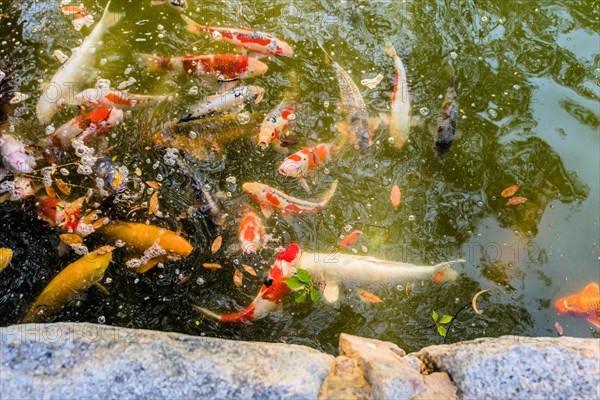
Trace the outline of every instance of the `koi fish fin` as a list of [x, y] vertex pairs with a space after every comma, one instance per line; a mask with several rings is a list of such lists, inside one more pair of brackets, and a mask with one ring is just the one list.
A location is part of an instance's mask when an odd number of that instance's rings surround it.
[[335, 193], [335, 192], [337, 188], [338, 182], [336, 179], [331, 186], [329, 190], [325, 195], [323, 199], [320, 203], [321, 206], [323, 207], [328, 203]]
[[312, 192], [305, 178], [303, 177], [298, 177], [298, 181], [303, 188], [309, 193], [313, 193]]
[[97, 289], [105, 295], [109, 296], [110, 294], [106, 287], [99, 283], [95, 283], [94, 286], [96, 286]]
[[260, 206], [261, 210], [263, 214], [266, 218], [270, 218], [270, 215], [271, 217], [273, 211], [271, 208], [261, 205]]
[[146, 272], [151, 269], [155, 266], [160, 262], [163, 260], [159, 257], [152, 259], [136, 268], [135, 269], [136, 272], [141, 274]]
[[222, 316], [205, 308], [192, 304], [193, 307], [205, 315], [209, 317], [220, 321], [222, 317]]
[[[189, 32], [194, 33], [199, 33], [203, 30], [203, 26], [202, 26], [184, 14], [181, 14], [181, 17], [186, 24], [186, 28]], [[219, 40], [219, 38], [215, 36], [215, 40]]]
[[106, 4], [103, 15], [99, 23], [104, 25], [105, 29], [108, 29], [117, 24], [123, 15], [124, 14], [120, 13], [110, 12], [109, 9], [111, 1], [110, 1]]
[[326, 286], [323, 292], [323, 296], [326, 301], [330, 303], [332, 303], [336, 302], [339, 298], [339, 286], [338, 282], [332, 281], [328, 281], [327, 283], [326, 281]]
[[596, 296], [600, 295], [600, 287], [595, 283], [591, 283], [585, 287], [581, 294], [581, 297], [588, 297]]
[[587, 319], [587, 321], [600, 328], [600, 319], [598, 314], [597, 313], [593, 313], [595, 314], [589, 316]]

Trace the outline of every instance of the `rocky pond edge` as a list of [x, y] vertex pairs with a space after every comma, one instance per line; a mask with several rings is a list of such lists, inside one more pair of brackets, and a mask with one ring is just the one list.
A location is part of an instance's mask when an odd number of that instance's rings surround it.
[[257, 399], [511, 399], [573, 398], [584, 399], [600, 398], [600, 339], [566, 338], [536, 338], [513, 336], [485, 338], [445, 345], [429, 346], [415, 353], [407, 354], [393, 343], [363, 338], [342, 333], [339, 339], [339, 356], [335, 357], [305, 346], [275, 343], [247, 342], [83, 323], [19, 324], [0, 328], [0, 394], [5, 399], [71, 398], [90, 399], [156, 398]]

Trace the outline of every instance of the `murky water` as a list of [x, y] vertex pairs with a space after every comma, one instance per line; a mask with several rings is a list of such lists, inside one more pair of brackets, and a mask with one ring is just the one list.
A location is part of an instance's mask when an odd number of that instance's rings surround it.
[[[290, 43], [296, 52], [292, 59], [268, 59], [269, 73], [247, 82], [266, 88], [265, 100], [253, 110], [266, 114], [289, 90], [300, 93], [292, 137], [303, 146], [335, 139], [334, 121], [340, 120], [338, 85], [316, 42], [321, 42], [358, 83], [372, 116], [388, 111], [395, 67], [385, 52], [385, 38], [393, 40], [408, 70], [412, 97], [412, 113], [418, 120], [411, 130], [410, 142], [400, 151], [389, 144], [385, 126], [376, 131], [376, 144], [363, 155], [348, 148], [314, 177], [313, 194], [323, 193], [336, 178], [340, 187], [328, 207], [317, 215], [268, 219], [266, 228], [277, 240], [258, 257], [243, 256], [235, 247], [242, 208], [251, 202], [240, 188], [245, 181], [262, 181], [300, 197], [308, 196], [297, 183], [276, 173], [284, 154], [272, 148], [261, 152], [252, 136], [225, 147], [223, 158], [194, 163], [196, 169], [218, 193], [232, 218], [219, 230], [200, 214], [179, 221], [174, 216], [197, 204], [186, 176], [163, 162], [164, 151], [150, 141], [160, 123], [182, 116], [194, 101], [219, 89], [209, 80], [149, 72], [137, 62], [136, 52], [169, 56], [235, 51], [231, 45], [188, 33], [177, 12], [167, 7], [150, 7], [150, 0], [113, 0], [111, 8], [121, 9], [126, 17], [106, 35], [96, 54], [97, 76], [90, 76], [90, 88], [98, 77], [111, 80], [115, 86], [133, 76], [132, 92], [174, 95], [173, 100], [154, 108], [137, 109], [114, 131], [112, 156], [133, 171], [140, 167], [143, 180], [162, 180], [160, 207], [170, 218], [151, 218], [151, 223], [183, 231], [197, 249], [189, 258], [139, 275], [125, 268], [125, 256], [117, 251], [103, 282], [110, 296], [92, 288], [48, 321], [85, 321], [239, 339], [302, 343], [334, 353], [340, 331], [393, 341], [409, 351], [442, 341], [431, 320], [432, 311], [454, 315], [481, 289], [492, 289], [478, 300], [484, 315], [476, 315], [469, 306], [458, 315], [447, 341], [508, 334], [555, 337], [557, 320], [567, 336], [599, 336], [587, 321], [556, 315], [554, 300], [599, 280], [600, 234], [599, 104], [600, 62], [598, 6], [594, 1], [504, 2], [394, 1], [190, 1], [189, 16], [204, 24], [249, 27], [274, 34]], [[434, 285], [430, 280], [396, 287], [383, 282], [364, 288], [384, 299], [381, 303], [362, 303], [355, 287], [346, 287], [337, 304], [284, 301], [284, 309], [250, 325], [223, 325], [197, 314], [190, 302], [222, 312], [233, 311], [253, 300], [261, 281], [248, 275], [239, 289], [231, 282], [235, 263], [245, 262], [265, 272], [275, 247], [297, 241], [305, 250], [336, 251], [341, 236], [356, 228], [366, 232], [356, 247], [359, 254], [426, 265], [463, 257], [458, 281]], [[46, 134], [34, 115], [41, 82], [49, 80], [60, 65], [52, 55], [57, 48], [68, 54], [90, 31], [77, 32], [60, 12], [59, 1], [0, 1], [0, 69], [8, 74], [0, 84], [1, 104], [17, 91], [31, 96], [19, 104], [1, 106], [16, 135], [33, 144]], [[0, 324], [17, 323], [49, 280], [78, 256], [57, 254], [58, 234], [35, 217], [34, 201], [0, 204], [0, 245], [16, 250], [12, 265], [0, 274]], [[450, 77], [447, 63], [453, 58], [460, 106], [458, 137], [443, 163], [437, 160], [428, 124], [435, 123]], [[519, 181], [526, 204], [507, 208], [499, 192]], [[403, 197], [398, 211], [392, 208], [388, 195], [393, 184], [399, 184]], [[210, 242], [222, 233], [226, 256], [211, 256]], [[97, 21], [106, 2], [83, 1]], [[73, 108], [58, 113], [52, 122], [57, 126], [78, 114]], [[375, 90], [360, 85], [361, 79], [385, 76]], [[221, 262], [225, 269], [213, 272], [200, 267], [202, 262]], [[91, 179], [70, 176], [71, 182], [93, 187]], [[92, 235], [85, 243], [91, 248], [103, 242]], [[144, 212], [133, 215], [132, 220], [146, 221]], [[199, 95], [188, 94], [197, 85]], [[108, 201], [104, 208], [118, 208]], [[181, 277], [192, 276], [181, 285]]]

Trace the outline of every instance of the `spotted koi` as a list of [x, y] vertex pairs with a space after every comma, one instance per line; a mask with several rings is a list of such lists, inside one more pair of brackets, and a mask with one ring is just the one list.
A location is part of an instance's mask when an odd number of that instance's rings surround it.
[[285, 214], [300, 214], [317, 212], [325, 208], [336, 190], [338, 182], [336, 180], [320, 202], [312, 202], [292, 197], [270, 186], [256, 182], [252, 183], [248, 182], [243, 184], [242, 189], [260, 205], [264, 215], [268, 217], [271, 215], [273, 209]]
[[331, 158], [336, 148], [331, 144], [320, 144], [313, 147], [309, 147], [299, 151], [287, 157], [278, 168], [278, 171], [285, 176], [297, 178], [303, 187], [310, 192], [305, 177], [310, 171], [316, 169], [318, 166], [331, 160]]
[[259, 216], [252, 211], [249, 210], [245, 212], [239, 227], [239, 239], [243, 253], [247, 254], [250, 253], [256, 253], [262, 247], [263, 241], [264, 230], [262, 222]]
[[273, 55], [290, 57], [294, 54], [292, 48], [284, 41], [276, 38], [266, 33], [256, 31], [248, 29], [238, 28], [204, 26], [197, 23], [190, 18], [182, 14], [181, 16], [187, 25], [187, 30], [193, 33], [208, 33], [216, 40], [224, 40], [238, 47], [264, 54], [269, 54]]
[[267, 147], [270, 143], [279, 139], [280, 135], [288, 134], [289, 132], [291, 122], [294, 118], [294, 111], [296, 106], [296, 102], [292, 100], [284, 99], [280, 104], [268, 113], [259, 128], [258, 145], [263, 148]]
[[143, 54], [139, 58], [152, 70], [170, 70], [180, 72], [185, 72], [192, 75], [216, 75], [220, 81], [228, 81], [242, 79], [259, 76], [267, 72], [268, 68], [266, 64], [256, 59], [247, 56], [230, 54], [200, 55], [186, 55], [182, 57], [165, 57]]

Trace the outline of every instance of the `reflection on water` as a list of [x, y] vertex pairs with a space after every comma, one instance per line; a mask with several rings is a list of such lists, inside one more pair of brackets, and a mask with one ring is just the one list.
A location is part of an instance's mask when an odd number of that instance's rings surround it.
[[[398, 3], [394, 1], [357, 2], [321, 1], [194, 2], [189, 15], [203, 24], [251, 27], [276, 34], [294, 46], [295, 58], [267, 60], [269, 73], [248, 83], [265, 87], [265, 99], [254, 110], [265, 113], [279, 103], [290, 86], [300, 97], [292, 136], [300, 148], [336, 138], [333, 122], [340, 120], [338, 88], [316, 42], [322, 42], [359, 85], [371, 115], [388, 111], [394, 66], [384, 51], [386, 37], [394, 42], [409, 74], [414, 124], [408, 144], [401, 151], [387, 143], [388, 130], [381, 126], [375, 133], [375, 145], [363, 155], [347, 148], [314, 177], [313, 193], [324, 193], [333, 178], [340, 180], [338, 192], [325, 211], [313, 216], [268, 220], [267, 229], [277, 240], [258, 256], [242, 256], [235, 243], [242, 208], [251, 203], [240, 189], [245, 181], [265, 182], [300, 197], [307, 196], [296, 182], [276, 173], [284, 154], [271, 148], [261, 152], [252, 136], [225, 146], [223, 157], [198, 162], [185, 157], [218, 195], [231, 219], [220, 229], [198, 212], [185, 219], [151, 219], [152, 223], [184, 232], [197, 249], [189, 258], [139, 276], [124, 267], [125, 255], [117, 252], [105, 278], [109, 297], [93, 288], [48, 320], [88, 321], [250, 340], [285, 341], [335, 351], [337, 335], [344, 332], [395, 341], [407, 350], [442, 341], [431, 320], [431, 311], [454, 315], [481, 289], [493, 289], [480, 298], [481, 317], [468, 308], [461, 312], [449, 334], [448, 341], [506, 334], [555, 335], [554, 322], [560, 321], [568, 335], [590, 336], [587, 323], [556, 315], [551, 304], [556, 297], [575, 291], [591, 280], [598, 280], [599, 217], [598, 134], [598, 32], [597, 12], [591, 2], [554, 2], [541, 5], [516, 1], [496, 3], [423, 1]], [[233, 51], [229, 45], [186, 33], [178, 15], [168, 8], [151, 8], [149, 0], [139, 7], [113, 0], [111, 8], [121, 8], [126, 16], [107, 36], [97, 55], [98, 76], [117, 84], [133, 77], [137, 83], [129, 89], [154, 94], [174, 94], [173, 100], [154, 108], [134, 110], [111, 140], [116, 158], [132, 171], [140, 169], [144, 180], [162, 180], [161, 209], [174, 216], [200, 206], [187, 177], [164, 162], [164, 151], [150, 141], [162, 123], [182, 116], [199, 97], [217, 91], [214, 81], [148, 72], [137, 63], [136, 52], [171, 56]], [[226, 326], [197, 315], [189, 301], [217, 310], [235, 310], [251, 302], [262, 280], [248, 276], [240, 289], [232, 285], [233, 264], [245, 262], [265, 273], [276, 246], [296, 241], [309, 251], [335, 251], [341, 236], [356, 228], [365, 232], [357, 248], [360, 254], [427, 265], [448, 259], [467, 259], [456, 282], [434, 285], [430, 281], [392, 287], [383, 283], [366, 288], [385, 300], [377, 304], [360, 302], [355, 287], [346, 287], [339, 303], [296, 304], [291, 297], [284, 302], [284, 310], [251, 325]], [[2, 2], [0, 69], [8, 74], [0, 83], [0, 103], [5, 104], [15, 90], [31, 95], [26, 101], [4, 108], [17, 135], [32, 144], [44, 136], [45, 127], [36, 123], [34, 110], [40, 81], [48, 81], [60, 64], [51, 56], [56, 48], [68, 52], [90, 31], [78, 33], [60, 13], [57, 1]], [[58, 235], [35, 217], [33, 201], [0, 204], [0, 244], [15, 249], [14, 263], [0, 275], [0, 324], [16, 323], [48, 281], [77, 256], [57, 256]], [[460, 108], [457, 138], [443, 163], [437, 160], [429, 125], [434, 123], [450, 78], [446, 67], [451, 59], [455, 70]], [[518, 181], [521, 185], [518, 195], [529, 199], [521, 206], [507, 207], [499, 192]], [[221, 233], [227, 254], [218, 260], [210, 255], [209, 245]], [[402, 203], [396, 212], [389, 204], [389, 191], [394, 183], [402, 189]], [[131, 209], [108, 199], [102, 207], [121, 217]], [[359, 83], [381, 73], [385, 79], [372, 91]], [[76, 108], [60, 112], [53, 123], [60, 124], [78, 114]], [[98, 20], [106, 1], [84, 3]], [[221, 272], [202, 269], [200, 263], [216, 261], [226, 266]], [[103, 242], [93, 236], [85, 242], [92, 248]], [[133, 220], [145, 221], [145, 213], [133, 213]], [[189, 94], [194, 86], [200, 94]]]

